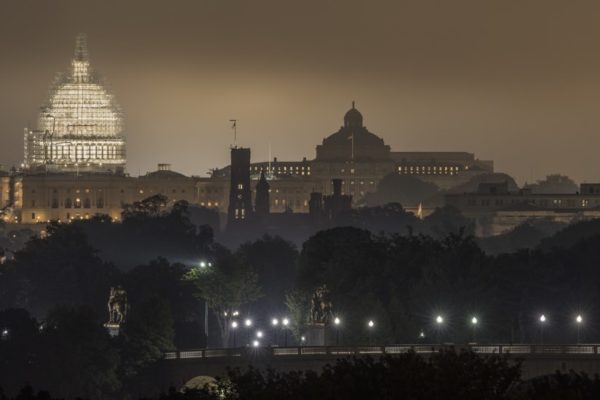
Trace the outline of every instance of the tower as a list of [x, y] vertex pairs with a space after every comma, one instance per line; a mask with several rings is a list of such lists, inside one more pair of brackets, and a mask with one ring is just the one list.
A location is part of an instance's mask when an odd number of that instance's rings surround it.
[[260, 178], [256, 186], [255, 211], [258, 218], [263, 218], [269, 215], [270, 211], [270, 197], [269, 193], [270, 187], [263, 170], [261, 173]]
[[252, 204], [250, 182], [250, 158], [251, 154], [249, 148], [241, 148], [233, 147], [231, 150], [231, 164], [230, 187], [228, 214], [228, 222], [244, 220], [250, 217], [252, 210]]

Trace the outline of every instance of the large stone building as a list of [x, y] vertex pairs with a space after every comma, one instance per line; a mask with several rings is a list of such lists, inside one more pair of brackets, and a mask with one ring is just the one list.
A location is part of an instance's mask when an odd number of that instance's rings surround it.
[[[85, 36], [77, 37], [75, 53], [69, 72], [60, 76], [51, 87], [49, 100], [41, 107], [37, 129], [26, 129], [24, 163], [22, 170], [0, 173], [0, 206], [7, 221], [25, 223], [44, 223], [50, 220], [67, 221], [103, 213], [118, 221], [124, 205], [157, 194], [165, 195], [172, 201], [185, 200], [194, 205], [211, 208], [230, 215], [229, 220], [245, 218], [254, 211], [257, 184], [262, 175], [264, 182], [258, 187], [268, 191], [268, 196], [263, 193], [259, 196], [260, 212], [281, 213], [308, 213], [311, 193], [333, 194], [332, 181], [339, 179], [342, 186], [334, 188], [355, 201], [374, 191], [382, 178], [393, 173], [410, 175], [434, 183], [444, 189], [467, 182], [475, 175], [493, 172], [493, 162], [477, 160], [472, 153], [460, 152], [395, 152], [364, 125], [363, 117], [354, 104], [344, 116], [342, 126], [316, 147], [316, 158], [297, 161], [280, 161], [276, 159], [252, 163], [249, 149], [232, 149], [232, 157], [240, 158], [233, 168], [229, 166], [217, 170], [209, 177], [190, 177], [170, 170], [169, 164], [160, 164], [157, 170], [138, 177], [131, 177], [125, 171], [125, 143], [121, 113], [116, 101], [90, 66]], [[238, 169], [249, 168], [250, 180]]]
[[480, 184], [477, 191], [469, 193], [452, 193], [445, 196], [445, 204], [459, 209], [464, 216], [473, 220], [476, 224], [476, 232], [478, 236], [491, 236], [505, 233], [527, 221], [540, 220], [568, 223], [584, 220], [600, 218], [600, 184], [581, 184], [579, 192], [558, 194], [534, 193], [527, 189], [523, 189], [516, 191], [510, 191], [506, 182], [497, 183]]

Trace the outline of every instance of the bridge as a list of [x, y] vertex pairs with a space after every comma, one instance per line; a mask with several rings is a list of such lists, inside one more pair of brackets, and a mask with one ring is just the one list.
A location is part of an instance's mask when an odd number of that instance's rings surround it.
[[156, 384], [163, 390], [170, 386], [182, 387], [195, 378], [224, 376], [228, 367], [236, 367], [245, 368], [251, 365], [263, 369], [269, 367], [282, 371], [299, 370], [312, 370], [319, 371], [324, 366], [342, 358], [369, 356], [376, 358], [383, 355], [397, 355], [412, 351], [426, 358], [442, 350], [469, 351], [483, 355], [503, 355], [511, 359], [522, 361], [522, 379], [528, 379], [557, 372], [566, 372], [571, 371], [584, 372], [590, 375], [600, 374], [600, 345], [590, 344], [568, 345], [492, 344], [487, 345], [481, 344], [460, 345], [446, 344], [442, 345], [432, 344], [399, 344], [382, 346], [318, 346], [272, 347], [216, 348], [185, 350], [165, 353], [164, 360], [159, 364]]

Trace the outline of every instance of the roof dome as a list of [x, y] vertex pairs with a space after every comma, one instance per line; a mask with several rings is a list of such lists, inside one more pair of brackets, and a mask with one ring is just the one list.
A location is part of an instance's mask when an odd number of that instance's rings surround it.
[[345, 114], [344, 119], [344, 127], [363, 128], [363, 117], [361, 113], [355, 108], [355, 103], [353, 100], [352, 104], [352, 108]]
[[102, 80], [95, 74], [90, 65], [87, 48], [87, 41], [85, 35], [81, 34], [77, 36], [74, 58], [72, 59], [70, 71], [58, 77], [51, 89], [48, 101], [42, 107], [39, 117], [38, 130], [51, 132], [56, 137], [75, 135], [101, 137], [111, 137], [118, 136], [122, 130], [122, 121], [120, 109], [113, 96], [104, 86]]
[[88, 55], [86, 36], [80, 33], [77, 37], [74, 55], [69, 71], [58, 76], [51, 87], [48, 99], [40, 109], [37, 130], [26, 130], [24, 160], [25, 167], [34, 170], [41, 166], [47, 171], [65, 172], [69, 171], [84, 172], [117, 172], [125, 167], [125, 139], [122, 133], [123, 129], [121, 111], [114, 97], [105, 86], [102, 80], [91, 68]]

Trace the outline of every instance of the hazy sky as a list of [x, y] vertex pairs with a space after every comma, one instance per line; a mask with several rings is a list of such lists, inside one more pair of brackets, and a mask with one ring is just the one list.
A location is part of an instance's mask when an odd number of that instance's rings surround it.
[[292, 1], [281, 0], [49, 1], [0, 0], [0, 164], [9, 165], [22, 162], [23, 127], [33, 124], [55, 73], [68, 69], [77, 32], [87, 32], [92, 65], [108, 79], [125, 113], [129, 173], [152, 171], [159, 162], [171, 163], [174, 169], [188, 174], [205, 175], [209, 168], [226, 165], [232, 136], [228, 119], [239, 118], [239, 144], [252, 147], [253, 161], [267, 159], [269, 143], [278, 159], [312, 158], [321, 139], [338, 129], [353, 99], [364, 116], [366, 126], [397, 150], [473, 151], [479, 159], [495, 159], [496, 170], [513, 174], [521, 183], [560, 171], [579, 181], [600, 182], [600, 2], [503, 0], [375, 1], [342, 0]]

